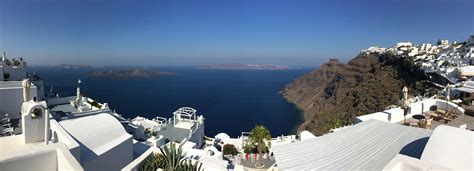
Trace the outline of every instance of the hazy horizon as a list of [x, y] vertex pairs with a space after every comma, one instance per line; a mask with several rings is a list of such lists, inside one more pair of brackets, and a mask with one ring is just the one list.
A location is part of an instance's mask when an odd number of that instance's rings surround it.
[[109, 1], [47, 0], [43, 1], [31, 0], [3, 0], [0, 9], [0, 50], [6, 50], [9, 57], [23, 57], [32, 65], [76, 64], [85, 65], [103, 65], [122, 66], [126, 65], [145, 66], [191, 66], [228, 63], [259, 64], [269, 64], [293, 66], [316, 66], [333, 57], [345, 62], [358, 54], [360, 50], [376, 45], [387, 47], [401, 41], [410, 41], [416, 43], [434, 43], [439, 39], [447, 39], [451, 41], [465, 41], [469, 35], [474, 34], [474, 1], [466, 0], [445, 1], [439, 0], [432, 1], [424, 0], [407, 1], [403, 0], [390, 0], [381, 2], [374, 0], [350, 1], [346, 0], [336, 1], [283, 0], [279, 1], [256, 0], [238, 0], [234, 1], [208, 0], [199, 1], [143, 0], [135, 1], [127, 0]]

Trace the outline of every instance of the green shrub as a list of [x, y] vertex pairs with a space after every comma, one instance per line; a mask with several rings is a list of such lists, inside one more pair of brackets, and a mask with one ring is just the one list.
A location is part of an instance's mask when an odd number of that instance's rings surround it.
[[226, 155], [232, 155], [234, 156], [238, 154], [238, 152], [234, 145], [232, 144], [225, 144], [223, 147], [223, 154]]
[[94, 101], [87, 101], [90, 105], [95, 107], [101, 109], [102, 107], [97, 101], [93, 100]]

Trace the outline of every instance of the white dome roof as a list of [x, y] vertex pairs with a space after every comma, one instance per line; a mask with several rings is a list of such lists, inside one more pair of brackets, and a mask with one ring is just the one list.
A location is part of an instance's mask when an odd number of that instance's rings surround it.
[[219, 140], [225, 142], [229, 140], [230, 138], [230, 136], [228, 134], [224, 133], [220, 133], [216, 135], [215, 138], [217, 140]]

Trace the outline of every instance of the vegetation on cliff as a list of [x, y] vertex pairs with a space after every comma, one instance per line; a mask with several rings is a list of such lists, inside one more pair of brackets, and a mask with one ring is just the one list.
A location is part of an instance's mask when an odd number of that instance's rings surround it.
[[401, 91], [404, 85], [408, 87], [411, 95], [421, 95], [429, 92], [430, 86], [424, 73], [413, 64], [413, 60], [409, 57], [402, 57], [389, 53], [378, 54], [374, 53], [369, 54], [361, 53], [346, 64], [333, 60], [323, 64], [317, 69], [298, 78], [286, 86], [282, 91], [283, 96], [289, 101], [295, 104], [304, 111], [305, 121], [298, 129], [298, 131], [307, 130], [317, 135], [321, 135], [330, 131], [330, 129], [350, 124], [352, 124], [357, 116], [380, 111], [393, 104], [398, 104], [401, 97]]

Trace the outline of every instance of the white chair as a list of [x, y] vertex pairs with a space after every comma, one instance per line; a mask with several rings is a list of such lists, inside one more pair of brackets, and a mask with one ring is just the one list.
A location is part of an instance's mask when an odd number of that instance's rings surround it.
[[10, 136], [14, 134], [14, 129], [10, 127], [2, 129], [1, 134], [1, 135], [6, 136]]
[[467, 124], [462, 124], [464, 125], [460, 125], [459, 128], [463, 129], [467, 129]]
[[10, 119], [9, 114], [5, 114], [3, 119], [1, 121], [2, 124], [5, 124], [10, 123]]
[[11, 123], [10, 120], [11, 122], [9, 115], [10, 114], [6, 114], [3, 116], [5, 116], [1, 121], [1, 123], [2, 127], [7, 128], [11, 127]]

